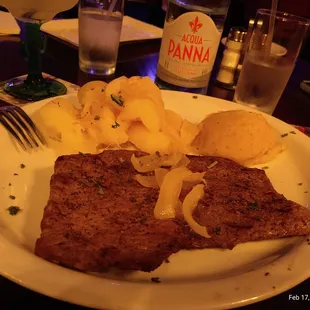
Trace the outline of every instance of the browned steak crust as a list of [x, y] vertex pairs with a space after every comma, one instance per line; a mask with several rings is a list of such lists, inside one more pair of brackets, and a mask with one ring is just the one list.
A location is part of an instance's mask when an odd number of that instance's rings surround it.
[[[194, 233], [179, 215], [176, 219], [156, 220], [152, 214], [158, 195], [158, 190], [143, 187], [134, 180], [135, 171], [130, 162], [132, 151], [105, 151], [97, 155], [87, 155], [79, 154], [59, 157], [55, 164], [55, 170], [50, 183], [50, 195], [41, 224], [42, 233], [36, 243], [35, 254], [49, 261], [84, 271], [102, 271], [108, 267], [116, 267], [121, 269], [151, 271], [160, 266], [162, 262], [172, 254], [182, 249], [207, 248], [213, 247], [232, 248], [239, 243], [251, 241], [307, 234], [310, 232], [310, 211], [278, 194], [274, 189], [263, 170], [246, 168], [228, 159], [211, 157], [190, 157], [189, 169], [196, 172], [208, 171], [205, 176], [207, 184], [205, 197], [201, 200], [195, 212], [195, 218], [201, 224], [206, 226], [212, 238], [206, 239]], [[216, 160], [218, 164], [211, 169], [206, 167]], [[186, 196], [186, 190], [183, 190], [182, 197]], [[134, 152], [139, 156], [142, 152]]]

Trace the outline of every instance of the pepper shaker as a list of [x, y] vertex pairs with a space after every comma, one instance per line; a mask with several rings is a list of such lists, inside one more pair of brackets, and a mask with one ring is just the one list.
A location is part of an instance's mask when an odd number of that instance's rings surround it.
[[220, 67], [216, 80], [221, 87], [232, 89], [236, 84], [235, 77], [235, 73], [237, 69], [239, 62], [244, 41], [247, 33], [245, 29], [238, 27], [234, 27], [230, 29], [230, 31], [226, 43], [226, 48], [224, 52]]

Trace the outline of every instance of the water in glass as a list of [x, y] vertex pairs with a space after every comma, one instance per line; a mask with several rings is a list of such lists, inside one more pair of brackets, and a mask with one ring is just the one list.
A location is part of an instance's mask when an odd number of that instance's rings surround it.
[[261, 60], [256, 60], [254, 56], [248, 55], [243, 64], [241, 73], [235, 93], [234, 101], [242, 104], [247, 105], [269, 114], [272, 114], [278, 102], [287, 83], [294, 68], [294, 64], [292, 63], [286, 66], [271, 65], [271, 63], [267, 63]]
[[117, 12], [109, 12], [106, 10], [101, 10], [94, 8], [82, 8], [79, 12], [79, 58], [81, 70], [92, 74], [105, 75], [114, 74], [118, 52], [123, 17], [121, 13]]

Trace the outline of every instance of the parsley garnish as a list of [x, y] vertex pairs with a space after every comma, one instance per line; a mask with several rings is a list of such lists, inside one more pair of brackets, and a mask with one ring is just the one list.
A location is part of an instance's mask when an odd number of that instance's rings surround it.
[[137, 202], [137, 201], [135, 197], [130, 197], [130, 202], [134, 203]]
[[198, 97], [199, 96], [195, 95], [191, 97], [194, 99], [197, 99]]
[[248, 209], [251, 210], [259, 210], [259, 208], [257, 202], [252, 203], [251, 205], [249, 205]]
[[303, 183], [298, 183], [298, 186], [302, 186]]
[[296, 132], [294, 131], [290, 131], [291, 134], [296, 134]]
[[84, 153], [79, 151], [78, 154], [86, 156], [91, 154], [89, 153]]
[[261, 221], [261, 217], [259, 216], [255, 216], [255, 220], [260, 221]]
[[100, 195], [104, 195], [104, 191], [102, 187], [100, 189], [99, 187], [98, 194]]
[[23, 169], [26, 167], [23, 163], [21, 165], [20, 163], [20, 168]]
[[18, 174], [16, 173], [14, 173], [14, 176], [18, 176]]
[[100, 116], [98, 115], [97, 114], [94, 118], [94, 120], [100, 120]]
[[285, 134], [281, 134], [282, 139], [283, 138], [289, 135], [287, 134], [289, 133], [283, 133]]
[[152, 282], [157, 283], [161, 283], [161, 281], [159, 277], [152, 277], [151, 280]]
[[114, 122], [116, 123], [110, 126], [114, 129], [115, 129], [121, 126], [120, 125], [117, 121]]
[[15, 215], [22, 210], [17, 206], [11, 206], [6, 210], [8, 210], [10, 215], [14, 216]]
[[156, 151], [155, 154], [159, 157], [161, 157], [161, 155], [159, 151]]
[[111, 95], [111, 99], [117, 104], [122, 107], [124, 106], [124, 101], [122, 97], [123, 96], [120, 96], [118, 97], [112, 94]]
[[12, 195], [9, 195], [9, 198], [13, 200], [15, 200], [16, 197]]
[[102, 92], [106, 91], [102, 88], [101, 91]]
[[103, 186], [99, 183], [98, 182], [95, 178], [91, 178], [90, 181], [92, 181], [97, 188], [101, 187]]
[[142, 215], [141, 216], [139, 219], [140, 224], [144, 225], [144, 223], [145, 223], [147, 219], [146, 216]]
[[214, 229], [213, 227], [213, 231], [216, 235], [220, 235], [221, 233], [221, 228], [219, 227], [215, 227]]
[[87, 187], [91, 187], [91, 185], [88, 181], [84, 179], [80, 179], [79, 182], [82, 184], [86, 185]]
[[13, 184], [9, 183], [8, 186], [11, 186]]
[[261, 168], [264, 170], [269, 169], [269, 166], [265, 166]]

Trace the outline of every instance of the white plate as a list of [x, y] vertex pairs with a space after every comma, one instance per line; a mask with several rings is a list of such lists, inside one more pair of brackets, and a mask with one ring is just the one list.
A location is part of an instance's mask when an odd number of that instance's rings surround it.
[[[73, 271], [43, 260], [33, 254], [34, 244], [40, 233], [40, 223], [49, 192], [49, 181], [52, 173], [55, 156], [51, 150], [42, 150], [27, 154], [23, 152], [18, 153], [13, 143], [4, 129], [0, 127], [0, 147], [1, 151], [0, 170], [1, 177], [0, 186], [0, 254], [0, 273], [19, 284], [52, 297], [91, 307], [118, 310], [197, 310], [230, 308], [256, 302], [280, 293], [310, 277], [310, 248], [304, 237], [291, 238], [269, 241], [242, 243], [232, 250], [211, 249], [181, 252], [171, 256], [170, 264], [164, 264], [153, 273], [134, 272], [123, 276], [117, 272], [99, 276]], [[296, 130], [296, 134], [290, 134], [283, 139], [288, 149], [267, 165], [271, 167], [266, 171], [277, 191], [304, 206], [308, 206], [310, 187], [310, 142], [309, 138]], [[192, 121], [199, 121], [208, 113], [221, 110], [246, 109], [246, 107], [215, 98], [200, 96], [195, 100], [191, 94], [164, 91], [163, 96], [167, 108], [172, 109]], [[270, 124], [281, 134], [289, 132], [296, 129], [272, 117], [265, 115]], [[6, 208], [12, 204], [19, 206], [24, 210], [16, 216], [10, 216]], [[25, 110], [30, 114], [45, 102], [28, 105]], [[160, 277], [163, 283], [157, 284], [150, 281], [151, 277]], [[76, 95], [70, 95], [69, 100], [76, 101]], [[15, 201], [10, 200], [9, 195], [17, 196]], [[23, 169], [19, 168], [21, 163], [27, 166]]]
[[[124, 16], [120, 42], [127, 42], [132, 41], [154, 39], [162, 37], [163, 30], [153, 25], [148, 24], [139, 20], [132, 18], [128, 16]], [[78, 46], [78, 19], [65, 19], [61, 20], [53, 20], [46, 23], [42, 25], [41, 30], [45, 32], [61, 39], [75, 46]]]

